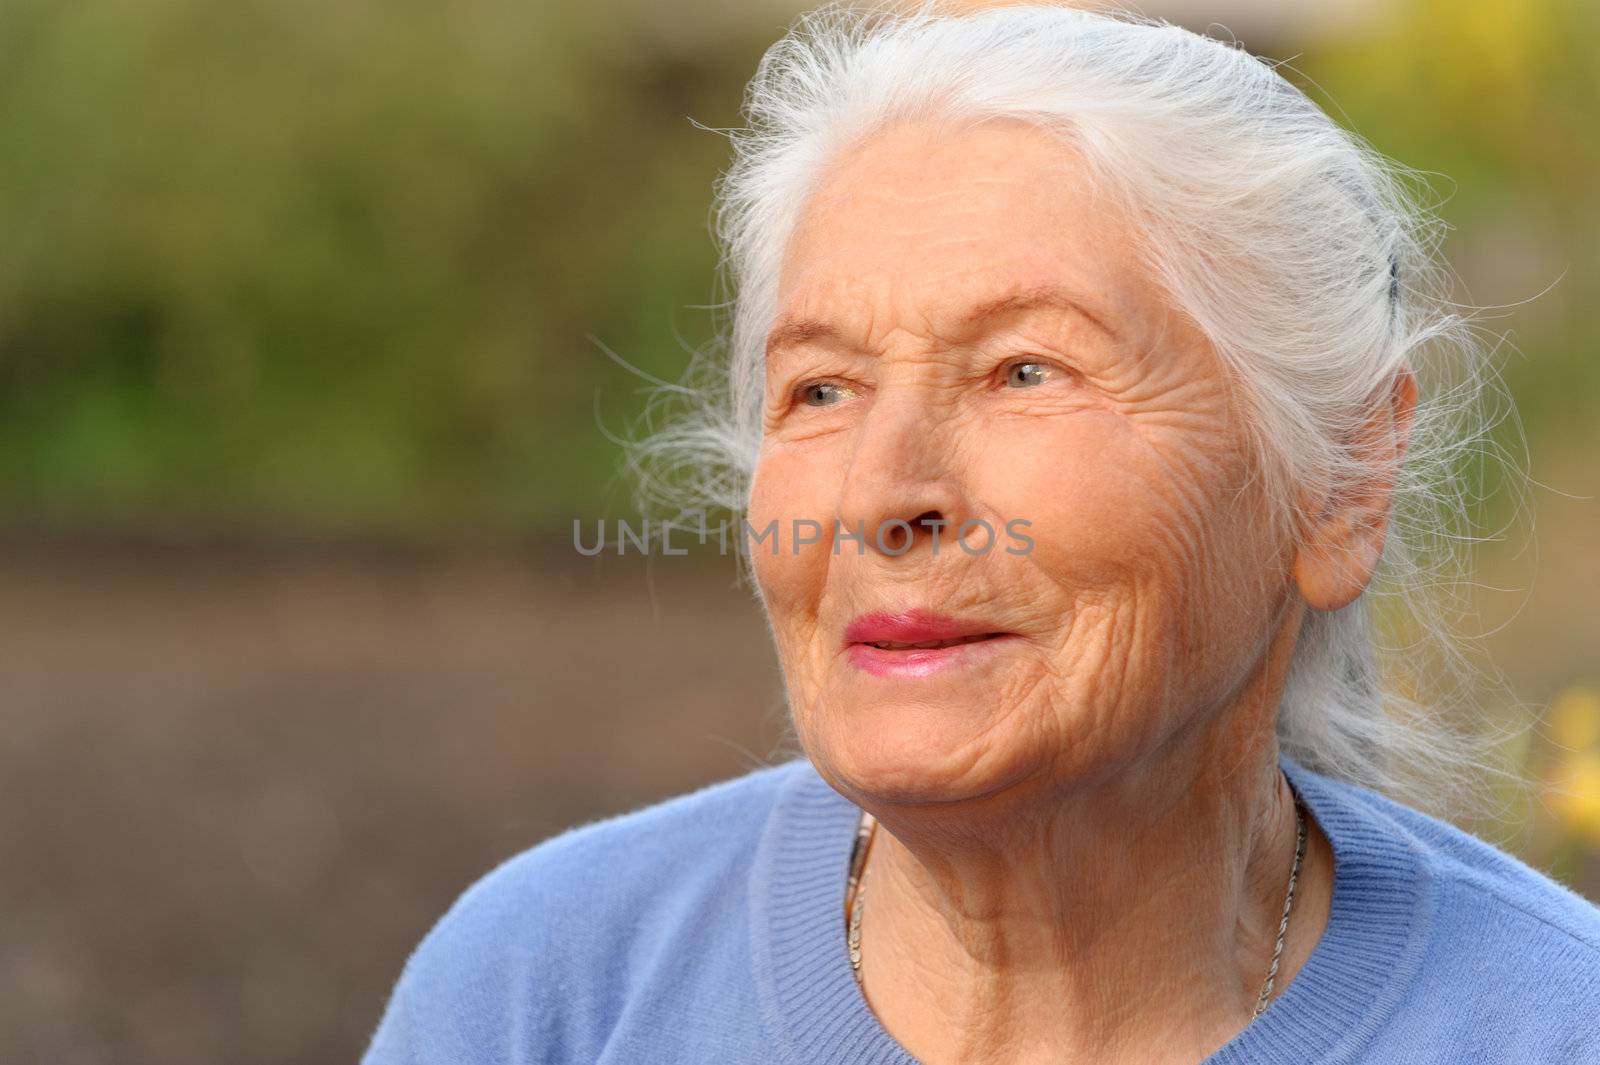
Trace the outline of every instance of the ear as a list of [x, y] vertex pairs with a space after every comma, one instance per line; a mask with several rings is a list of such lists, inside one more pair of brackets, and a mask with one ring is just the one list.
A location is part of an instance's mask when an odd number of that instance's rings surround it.
[[1338, 610], [1356, 599], [1366, 589], [1378, 564], [1386, 536], [1393, 490], [1407, 447], [1416, 407], [1417, 389], [1414, 374], [1402, 368], [1396, 378], [1386, 403], [1380, 404], [1359, 432], [1358, 448], [1369, 464], [1369, 478], [1343, 487], [1326, 498], [1319, 515], [1306, 530], [1291, 570], [1297, 588], [1309, 606], [1326, 611]]

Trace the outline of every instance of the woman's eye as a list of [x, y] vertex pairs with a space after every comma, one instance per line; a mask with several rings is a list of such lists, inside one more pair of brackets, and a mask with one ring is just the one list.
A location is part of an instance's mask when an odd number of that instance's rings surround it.
[[849, 390], [830, 382], [814, 382], [801, 387], [799, 394], [802, 405], [820, 407], [835, 405], [849, 395]]
[[1045, 364], [1037, 362], [1016, 362], [1009, 366], [1007, 372], [1007, 383], [1010, 388], [1031, 388], [1042, 384], [1050, 374], [1051, 368]]

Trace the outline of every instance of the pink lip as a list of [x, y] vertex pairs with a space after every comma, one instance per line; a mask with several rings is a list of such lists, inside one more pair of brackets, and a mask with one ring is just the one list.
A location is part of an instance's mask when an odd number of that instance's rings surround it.
[[[844, 636], [845, 650], [851, 664], [873, 675], [883, 677], [923, 677], [957, 665], [979, 661], [992, 655], [1016, 636], [980, 619], [958, 619], [919, 610], [895, 614], [879, 613], [862, 615], [848, 624]], [[874, 642], [919, 643], [979, 636], [987, 638], [938, 648], [912, 648], [894, 649], [873, 647]]]

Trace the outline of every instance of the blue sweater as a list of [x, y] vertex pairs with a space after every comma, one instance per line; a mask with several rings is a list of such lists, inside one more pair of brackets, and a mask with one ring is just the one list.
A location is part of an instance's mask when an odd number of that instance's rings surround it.
[[[870, 1011], [850, 973], [843, 924], [846, 865], [860, 810], [829, 787], [806, 760], [795, 760], [557, 836], [502, 865], [465, 893], [410, 956], [364, 1060], [364, 1065], [591, 1065], [720, 1065], [866, 1063], [916, 1065]], [[1519, 861], [1454, 827], [1366, 790], [1312, 772], [1283, 755], [1279, 760], [1335, 848], [1335, 878], [1329, 922], [1306, 965], [1260, 1016], [1208, 1059], [1207, 1063], [1600, 1063], [1600, 909]]]

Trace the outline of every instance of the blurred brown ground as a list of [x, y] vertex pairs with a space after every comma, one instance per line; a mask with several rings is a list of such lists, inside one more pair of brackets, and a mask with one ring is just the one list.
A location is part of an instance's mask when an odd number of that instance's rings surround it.
[[0, 564], [0, 634], [6, 719], [0, 761], [8, 801], [0, 805], [0, 900], [7, 930], [0, 959], [0, 1062], [177, 1065], [355, 1061], [410, 948], [460, 891], [497, 862], [568, 826], [740, 773], [773, 756], [785, 733], [780, 680], [754, 600], [732, 586], [731, 563], [714, 573], [634, 558], [581, 560], [555, 570], [521, 557], [395, 552], [10, 544]]

